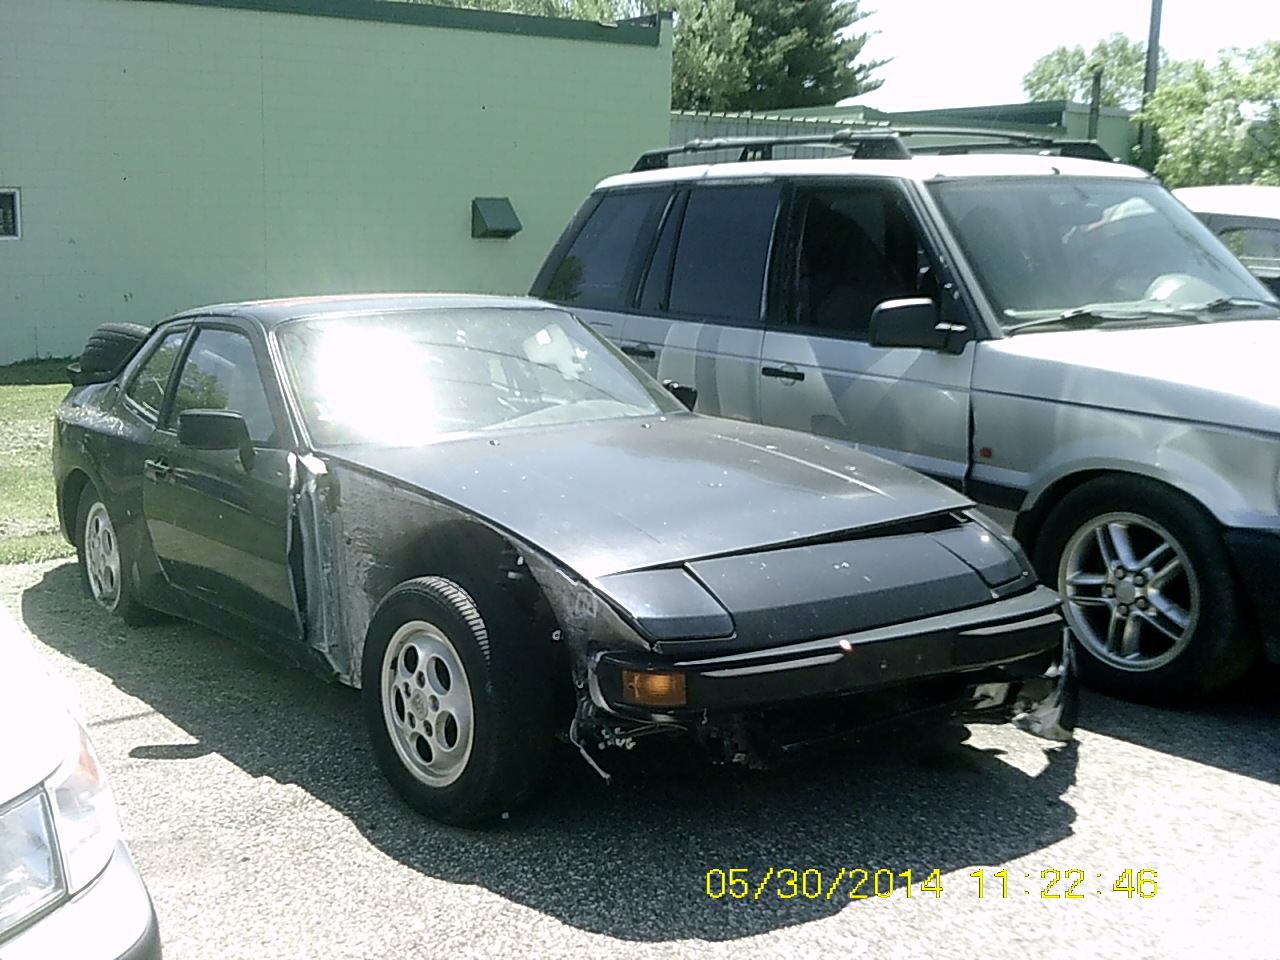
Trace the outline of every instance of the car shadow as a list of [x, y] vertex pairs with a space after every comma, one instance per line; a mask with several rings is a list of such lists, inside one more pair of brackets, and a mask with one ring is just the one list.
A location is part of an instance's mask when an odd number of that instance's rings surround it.
[[[42, 643], [95, 670], [188, 733], [197, 744], [141, 744], [129, 756], [149, 763], [180, 763], [214, 752], [249, 774], [296, 785], [349, 819], [373, 846], [423, 875], [480, 887], [579, 929], [633, 941], [732, 940], [818, 919], [874, 898], [875, 871], [882, 870], [880, 892], [902, 887], [910, 870], [913, 897], [932, 897], [919, 886], [933, 873], [1004, 862], [1044, 848], [1071, 835], [1076, 812], [1062, 797], [1076, 779], [1077, 745], [1052, 749], [1043, 761], [1036, 741], [1026, 740], [1040, 768], [1034, 775], [1002, 759], [998, 749], [901, 737], [871, 741], [770, 772], [687, 766], [678, 751], [638, 748], [633, 754], [601, 755], [621, 775], [608, 786], [567, 746], [557, 758], [549, 787], [539, 804], [486, 831], [463, 830], [435, 824], [401, 804], [377, 772], [362, 727], [359, 694], [261, 657], [245, 645], [183, 622], [132, 630], [84, 600], [73, 563], [52, 568], [21, 597], [24, 622]], [[730, 876], [743, 876], [749, 892], [742, 900], [727, 891]], [[859, 868], [871, 874], [856, 890]]]

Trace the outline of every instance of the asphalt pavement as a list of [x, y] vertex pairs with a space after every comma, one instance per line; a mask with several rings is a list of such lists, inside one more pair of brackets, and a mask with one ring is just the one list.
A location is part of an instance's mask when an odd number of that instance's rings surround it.
[[877, 741], [768, 772], [692, 767], [661, 748], [600, 757], [619, 776], [608, 786], [566, 748], [542, 802], [485, 832], [449, 828], [421, 818], [402, 805], [375, 770], [360, 718], [358, 694], [264, 658], [239, 643], [180, 621], [135, 630], [98, 610], [83, 596], [73, 563], [0, 567], [0, 596], [61, 673], [75, 682], [118, 799], [127, 836], [156, 904], [167, 960], [303, 958], [636, 957], [1098, 958], [1277, 958], [1280, 950], [1271, 913], [1280, 891], [1280, 670], [1262, 667], [1220, 701], [1183, 711], [1158, 710], [1086, 694], [1076, 743], [1056, 749], [1009, 727], [975, 727], [964, 744], [922, 745], [909, 736]]

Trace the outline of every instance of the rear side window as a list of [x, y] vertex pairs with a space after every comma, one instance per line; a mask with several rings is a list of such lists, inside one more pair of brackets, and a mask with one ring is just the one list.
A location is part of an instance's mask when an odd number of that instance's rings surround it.
[[1242, 227], [1225, 230], [1219, 236], [1231, 251], [1247, 266], [1253, 269], [1268, 268], [1272, 270], [1280, 270], [1280, 229], [1257, 227]]
[[756, 323], [761, 319], [766, 276], [780, 192], [776, 184], [703, 188], [690, 193], [682, 224], [671, 273], [668, 307], [671, 314]]
[[151, 420], [157, 419], [169, 378], [187, 332], [183, 329], [167, 334], [154, 351], [141, 366], [124, 394]]
[[627, 307], [637, 274], [648, 251], [650, 239], [670, 191], [664, 189], [657, 191], [626, 192], [605, 195], [589, 216], [585, 224], [554, 271], [542, 296], [553, 301], [598, 309], [623, 309]]

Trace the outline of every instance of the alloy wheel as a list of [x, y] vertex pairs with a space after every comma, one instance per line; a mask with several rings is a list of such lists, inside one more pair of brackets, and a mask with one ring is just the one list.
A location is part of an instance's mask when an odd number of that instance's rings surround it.
[[88, 582], [91, 593], [96, 602], [109, 610], [114, 610], [120, 599], [122, 568], [118, 540], [112, 523], [104, 505], [99, 501], [93, 503], [88, 512], [83, 532], [85, 561]]
[[1099, 660], [1122, 671], [1141, 672], [1157, 669], [1176, 659], [1192, 641], [1202, 611], [1200, 580], [1183, 546], [1168, 531], [1150, 519], [1129, 511], [1099, 515], [1081, 526], [1065, 544], [1059, 564], [1058, 585], [1064, 599], [1066, 617], [1077, 639]]
[[431, 787], [447, 787], [464, 772], [474, 744], [474, 705], [467, 673], [453, 642], [434, 624], [420, 620], [404, 623], [393, 635], [383, 658], [381, 692], [384, 721], [394, 748], [404, 766], [419, 782]]

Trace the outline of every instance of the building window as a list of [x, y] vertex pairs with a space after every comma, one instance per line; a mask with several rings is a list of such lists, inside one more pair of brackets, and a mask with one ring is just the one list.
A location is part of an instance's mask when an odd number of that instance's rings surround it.
[[16, 239], [20, 237], [20, 210], [18, 189], [0, 189], [0, 239]]

